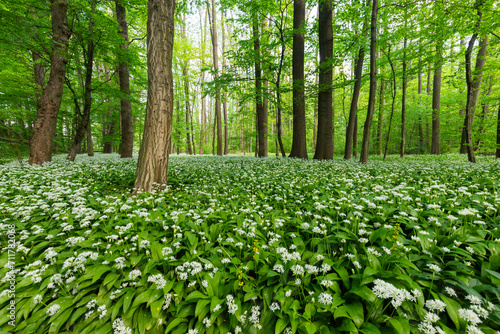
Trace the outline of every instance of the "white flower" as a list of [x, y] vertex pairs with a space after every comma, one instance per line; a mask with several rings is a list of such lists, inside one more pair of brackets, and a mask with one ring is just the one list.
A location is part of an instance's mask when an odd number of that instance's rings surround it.
[[474, 326], [482, 322], [479, 317], [473, 310], [469, 309], [459, 309], [458, 314], [459, 312], [459, 317], [463, 319], [467, 322], [469, 322]]
[[274, 302], [270, 305], [269, 309], [273, 312], [277, 312], [276, 311], [280, 310], [280, 306], [278, 302]]
[[136, 269], [132, 271], [131, 271], [128, 276], [130, 280], [134, 280], [139, 277], [141, 276], [141, 270], [137, 269]]
[[427, 264], [427, 268], [428, 267], [433, 271], [437, 273], [441, 272], [443, 270], [437, 265], [432, 263], [428, 263], [430, 264]]
[[450, 287], [446, 286], [448, 287], [445, 287], [445, 291], [449, 296], [453, 297], [457, 297], [457, 295], [454, 289]]
[[427, 300], [425, 303], [425, 307], [431, 311], [436, 311], [439, 313], [444, 311], [447, 305], [443, 302], [440, 300], [435, 299], [433, 300]]
[[333, 297], [328, 293], [324, 292], [320, 294], [318, 298], [318, 302], [325, 305], [331, 305], [333, 302]]
[[34, 303], [37, 304], [41, 302], [43, 297], [41, 296], [43, 295], [36, 295], [34, 298]]
[[60, 308], [61, 308], [59, 304], [55, 304], [53, 305], [49, 308], [46, 310], [46, 314], [50, 316], [52, 316], [59, 312]]
[[167, 283], [162, 274], [155, 274], [157, 275], [149, 276], [148, 278], [148, 282], [152, 282], [156, 284], [156, 289], [160, 290], [163, 289], [166, 284]]

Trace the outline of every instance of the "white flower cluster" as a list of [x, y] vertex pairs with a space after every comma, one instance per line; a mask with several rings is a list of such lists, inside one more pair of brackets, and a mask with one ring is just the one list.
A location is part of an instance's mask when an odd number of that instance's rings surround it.
[[229, 294], [229, 295], [226, 296], [226, 301], [228, 308], [228, 313], [234, 315], [238, 309], [238, 305], [236, 304], [233, 296]]
[[372, 290], [377, 297], [384, 299], [391, 299], [392, 306], [396, 308], [400, 306], [405, 300], [415, 301], [418, 296], [419, 296], [420, 292], [419, 290], [415, 290], [411, 293], [404, 289], [399, 289], [390, 283], [384, 281], [380, 279], [377, 279], [374, 281], [375, 285]]
[[154, 282], [152, 283], [156, 284], [156, 289], [160, 290], [164, 288], [167, 282], [164, 278], [162, 274], [157, 274], [155, 275], [149, 276], [147, 281], [150, 282]]
[[132, 334], [132, 330], [124, 324], [123, 320], [120, 318], [116, 318], [112, 325], [114, 334]]

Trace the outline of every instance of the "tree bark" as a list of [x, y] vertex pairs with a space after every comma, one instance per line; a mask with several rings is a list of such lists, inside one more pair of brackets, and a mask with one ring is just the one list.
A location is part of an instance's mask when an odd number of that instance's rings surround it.
[[143, 139], [139, 153], [135, 189], [139, 191], [151, 191], [154, 183], [165, 187], [167, 183], [169, 153], [171, 144], [172, 119], [173, 115], [173, 89], [172, 56], [174, 37], [174, 14], [175, 0], [148, 0], [147, 38], [148, 91]]
[[183, 74], [185, 94], [185, 118], [186, 140], [186, 154], [191, 155], [192, 155], [191, 139], [189, 123], [190, 119], [190, 103], [189, 84], [188, 71], [187, 64], [183, 64]]
[[437, 60], [435, 66], [433, 82], [432, 103], [432, 131], [431, 150], [431, 154], [437, 155], [441, 155], [440, 148], [440, 108], [441, 92], [442, 70], [442, 55], [443, 49], [442, 41], [438, 41], [436, 45]]
[[96, 0], [93, 0], [91, 6], [91, 16], [89, 20], [89, 38], [88, 40], [85, 60], [85, 71], [84, 96], [83, 113], [79, 123], [73, 143], [69, 151], [66, 159], [73, 162], [80, 148], [90, 122], [90, 116], [92, 101], [92, 81], [94, 53], [94, 47], [95, 47], [93, 38], [94, 24], [92, 16], [94, 15], [96, 7]]
[[332, 90], [333, 84], [332, 65], [328, 63], [332, 60], [333, 54], [333, 39], [332, 16], [332, 2], [328, 0], [319, 3], [319, 52], [320, 56], [319, 69], [318, 106], [318, 127], [315, 154], [313, 159], [322, 160], [329, 160], [333, 159], [334, 150], [333, 133], [334, 130], [333, 125]]
[[93, 140], [92, 136], [91, 125], [89, 124], [87, 128], [86, 136], [87, 142], [87, 152], [90, 157], [94, 156]]
[[[206, 129], [206, 123], [207, 119], [206, 112], [206, 98], [207, 97], [203, 96], [201, 102], [202, 105], [201, 110], [201, 116], [200, 139], [200, 145], [199, 152], [202, 156], [204, 153], [204, 149]], [[206, 30], [208, 14], [208, 9], [205, 13], [205, 23], [203, 26], [203, 39], [201, 49], [201, 61], [202, 67], [205, 67], [205, 59], [206, 37]], [[205, 72], [201, 70], [201, 86], [204, 87], [205, 77]], [[202, 18], [200, 13], [200, 27], [202, 24]]]
[[67, 55], [69, 40], [71, 34], [67, 26], [67, 14], [68, 0], [51, 0], [52, 28], [52, 44], [51, 69], [48, 82], [41, 96], [37, 111], [37, 118], [34, 126], [30, 149], [29, 164], [40, 164], [51, 161], [53, 140], [57, 123], [57, 117], [61, 103], [67, 60]]
[[293, 123], [292, 146], [289, 157], [304, 158], [308, 158], [307, 152], [306, 139], [305, 112], [304, 81], [304, 43], [305, 5], [305, 0], [294, 0], [293, 29], [294, 29], [293, 40], [292, 70], [293, 78]]
[[371, 40], [370, 43], [370, 82], [368, 106], [367, 115], [364, 127], [362, 144], [360, 156], [360, 161], [362, 164], [366, 164], [368, 160], [370, 132], [374, 111], [375, 105], [377, 78], [376, 52], [377, 32], [377, 22], [378, 0], [373, 0], [372, 9], [370, 29]]
[[116, 0], [116, 7], [117, 21], [119, 25], [120, 32], [123, 36], [124, 42], [120, 47], [122, 57], [119, 57], [118, 72], [120, 85], [120, 89], [122, 96], [120, 101], [121, 111], [121, 147], [120, 152], [121, 158], [127, 158], [132, 157], [133, 151], [133, 123], [131, 107], [129, 81], [129, 67], [126, 61], [124, 61], [124, 57], [128, 52], [128, 24], [126, 18], [126, 10], [122, 5], [123, 0]]
[[[221, 156], [223, 153], [222, 134], [221, 107], [220, 88], [216, 86], [215, 114], [216, 131], [217, 143], [217, 155]], [[218, 45], [216, 23], [217, 20], [216, 15], [216, 11], [215, 0], [212, 0], [212, 17], [211, 32], [213, 51], [213, 64], [215, 73], [214, 76], [214, 80], [217, 80], [218, 76], [219, 76], [218, 71], [219, 70], [218, 63]]]
[[407, 72], [406, 74], [407, 69], [406, 50], [407, 42], [407, 38], [405, 35], [403, 46], [403, 71], [402, 76], [403, 74], [402, 91], [402, 105], [401, 114], [402, 116], [401, 135], [400, 158], [404, 158], [405, 153], [406, 131], [406, 106], [407, 84]]
[[[472, 37], [469, 43], [465, 57], [467, 90], [467, 100], [465, 117], [464, 122], [464, 126], [466, 137], [466, 142], [468, 158], [469, 162], [474, 163], [476, 162], [473, 144], [472, 143], [472, 126], [474, 119], [474, 115], [477, 104], [482, 77], [488, 41], [488, 35], [486, 34], [480, 42], [479, 45], [479, 49], [476, 61], [474, 73], [472, 73], [471, 64], [471, 56], [474, 44], [478, 34], [476, 32]], [[482, 16], [482, 12], [478, 12], [479, 20], [478, 26], [479, 28]]]
[[[224, 127], [224, 155], [227, 155], [229, 146], [228, 139], [227, 108], [227, 92], [224, 92], [223, 97], [223, 103], [222, 107], [223, 111]], [[226, 70], [226, 57], [224, 56], [225, 48], [225, 37], [226, 33], [225, 32], [224, 18], [224, 14], [222, 11], [221, 15], [221, 19], [222, 41], [222, 57], [223, 55], [222, 64], [222, 70], [224, 74]]]
[[353, 96], [351, 102], [349, 117], [348, 125], [346, 131], [346, 143], [344, 155], [344, 159], [348, 160], [351, 159], [353, 143], [354, 131], [355, 123], [357, 112], [359, 98], [360, 94], [362, 73], [365, 51], [362, 45], [359, 50], [357, 59], [355, 60], [354, 81]]
[[499, 101], [499, 106], [497, 114], [497, 129], [496, 146], [496, 158], [499, 159], [500, 159], [500, 103]]
[[266, 135], [267, 133], [267, 116], [264, 109], [262, 86], [262, 77], [260, 53], [260, 39], [259, 35], [258, 18], [256, 14], [253, 20], [253, 34], [254, 42], [255, 62], [254, 66], [255, 70], [255, 90], [256, 106], [257, 128], [258, 154], [259, 157], [267, 157], [268, 153], [268, 148]]
[[383, 152], [383, 123], [384, 119], [385, 97], [385, 89], [386, 83], [381, 77], [380, 82], [380, 91], [379, 104], [378, 125], [378, 131], [377, 150], [377, 154], [382, 156]]

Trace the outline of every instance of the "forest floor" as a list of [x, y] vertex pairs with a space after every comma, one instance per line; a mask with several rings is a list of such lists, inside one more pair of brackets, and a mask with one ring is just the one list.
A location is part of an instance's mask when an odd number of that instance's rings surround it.
[[100, 154], [93, 158], [78, 156], [76, 163], [66, 163], [62, 155], [44, 166], [22, 167], [15, 162], [0, 166], [0, 239], [2, 243], [0, 262], [0, 333], [293, 333], [497, 333], [500, 328], [500, 215], [500, 162], [491, 157], [481, 157], [478, 164], [470, 164], [460, 155], [393, 157], [384, 162], [374, 157], [365, 167], [354, 161], [321, 162], [279, 158], [172, 156], [169, 163], [169, 186], [166, 190], [130, 197], [135, 175], [136, 160]]

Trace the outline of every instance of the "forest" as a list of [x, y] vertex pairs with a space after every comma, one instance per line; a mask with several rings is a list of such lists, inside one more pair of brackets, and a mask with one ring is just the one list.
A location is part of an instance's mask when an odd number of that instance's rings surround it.
[[5, 333], [224, 333], [396, 333], [500, 333], [500, 9], [497, 0], [368, 0], [364, 1], [304, 0], [3, 0], [0, 7], [0, 332]]

